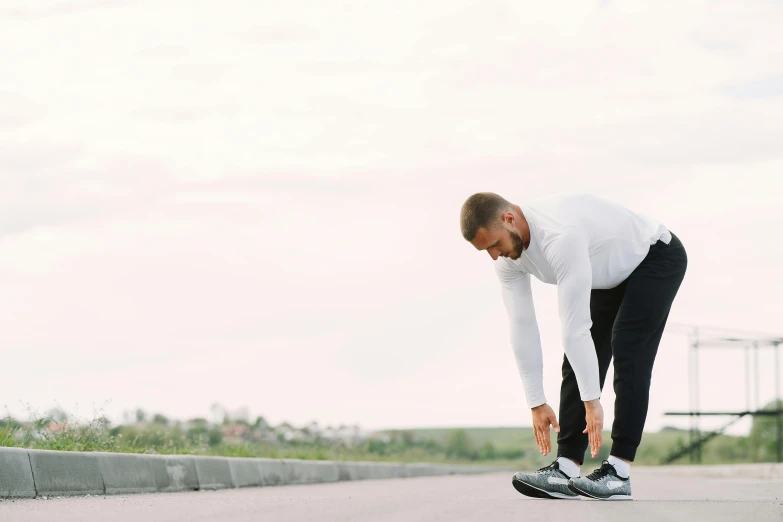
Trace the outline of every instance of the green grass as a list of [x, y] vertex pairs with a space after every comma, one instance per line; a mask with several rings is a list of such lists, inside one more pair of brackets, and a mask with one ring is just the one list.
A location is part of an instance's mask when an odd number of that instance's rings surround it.
[[[58, 424], [51, 424], [52, 418], [35, 416], [31, 428], [9, 418], [0, 420], [0, 446], [14, 446], [30, 448], [71, 451], [97, 451], [156, 454], [185, 454], [240, 457], [287, 458], [313, 460], [339, 460], [453, 463], [523, 469], [535, 469], [550, 463], [556, 455], [556, 434], [552, 432], [552, 453], [544, 457], [535, 443], [532, 427], [443, 428], [420, 428], [380, 432], [384, 437], [366, 440], [355, 446], [317, 438], [309, 442], [283, 440], [279, 435], [275, 441], [244, 440], [240, 442], [222, 441], [222, 426], [204, 424], [186, 429], [184, 424], [165, 421], [112, 427], [104, 417], [96, 417], [93, 421], [79, 423], [63, 417]], [[708, 464], [770, 461], [772, 428], [759, 423], [751, 437], [718, 436], [703, 448], [702, 462]], [[645, 432], [635, 463], [646, 465], [658, 465], [667, 454], [689, 442], [687, 431], [669, 429], [658, 432]], [[587, 453], [586, 468], [599, 467], [601, 460], [608, 457], [611, 446], [611, 435], [608, 430], [603, 432], [603, 445], [598, 456], [592, 460]], [[688, 463], [686, 457], [678, 463]]]
[[67, 451], [94, 451], [149, 454], [187, 454], [211, 456], [272, 458], [284, 458], [312, 460], [422, 462], [488, 465], [466, 459], [456, 458], [428, 445], [421, 446], [415, 445], [385, 444], [371, 440], [357, 446], [347, 446], [323, 440], [311, 443], [294, 442], [264, 443], [255, 441], [223, 442], [220, 435], [221, 427], [214, 425], [197, 432], [184, 430], [178, 425], [151, 424], [142, 427], [133, 425], [110, 428], [106, 420], [101, 417], [87, 423], [79, 423], [66, 419], [56, 425], [54, 431], [46, 429], [51, 419], [39, 418], [33, 421], [33, 428], [27, 428], [11, 418], [4, 420], [0, 418], [0, 446]]

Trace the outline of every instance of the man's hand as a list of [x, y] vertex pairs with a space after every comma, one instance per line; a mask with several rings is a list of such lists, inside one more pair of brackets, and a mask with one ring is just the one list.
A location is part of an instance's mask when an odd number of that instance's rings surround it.
[[550, 424], [556, 433], [560, 433], [560, 427], [558, 423], [554, 412], [550, 406], [546, 403], [531, 409], [532, 415], [534, 431], [536, 442], [540, 447], [542, 455], [546, 455], [551, 451], [550, 430]]
[[590, 448], [592, 457], [595, 458], [602, 444], [602, 436], [603, 420], [604, 416], [602, 407], [599, 399], [589, 401], [585, 401], [586, 419], [586, 429], [582, 432], [588, 434]]

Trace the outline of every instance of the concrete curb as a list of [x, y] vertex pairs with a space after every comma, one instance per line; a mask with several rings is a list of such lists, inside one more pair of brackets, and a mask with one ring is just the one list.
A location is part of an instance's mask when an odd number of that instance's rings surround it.
[[199, 490], [199, 484], [195, 463], [189, 456], [171, 455], [167, 455], [162, 458], [159, 456], [153, 456], [152, 464], [155, 475], [156, 484], [159, 492], [170, 492], [192, 490]]
[[141, 455], [98, 453], [96, 455], [106, 494], [140, 493], [155, 492], [158, 488], [153, 463], [154, 459], [149, 456]]
[[95, 495], [184, 491], [299, 484], [311, 484], [353, 480], [384, 479], [496, 472], [497, 468], [439, 465], [423, 463], [410, 464], [383, 462], [345, 462], [284, 459], [212, 457], [184, 455], [157, 455], [39, 450], [0, 447], [0, 498], [34, 498], [38, 496]]
[[34, 480], [37, 496], [89, 494], [97, 495], [105, 494], [105, 488], [98, 457], [95, 453], [82, 453], [62, 451], [38, 450], [27, 450]]
[[0, 452], [0, 498], [31, 498], [36, 496], [36, 492], [35, 488], [30, 459], [27, 451], [23, 449], [11, 448], [3, 448]]
[[216, 457], [209, 457], [193, 456], [191, 458], [195, 464], [198, 479], [199, 489], [223, 489], [235, 487], [228, 458]]
[[337, 462], [327, 461], [311, 461], [288, 459], [282, 459], [284, 473], [283, 477], [286, 484], [309, 484], [316, 483], [335, 482], [339, 480], [339, 468]]

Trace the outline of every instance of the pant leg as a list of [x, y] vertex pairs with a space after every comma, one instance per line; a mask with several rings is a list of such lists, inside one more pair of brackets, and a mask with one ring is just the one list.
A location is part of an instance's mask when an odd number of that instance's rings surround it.
[[651, 247], [647, 256], [628, 278], [625, 294], [614, 325], [612, 340], [614, 363], [615, 416], [612, 432], [611, 455], [633, 461], [640, 442], [647, 413], [652, 369], [671, 306], [683, 279], [687, 266], [687, 255], [681, 241], [673, 235], [669, 246], [660, 241]]
[[[589, 443], [587, 434], [582, 433], [586, 427], [585, 408], [579, 391], [575, 374], [566, 356], [564, 356], [562, 368], [562, 379], [559, 412], [559, 422], [561, 430], [558, 436], [558, 455], [568, 458], [580, 463], [584, 462], [584, 455]], [[592, 322], [591, 333], [598, 357], [600, 386], [603, 387], [608, 368], [612, 358], [612, 333], [615, 320], [625, 292], [625, 282], [616, 288], [601, 290], [591, 290], [590, 309]]]

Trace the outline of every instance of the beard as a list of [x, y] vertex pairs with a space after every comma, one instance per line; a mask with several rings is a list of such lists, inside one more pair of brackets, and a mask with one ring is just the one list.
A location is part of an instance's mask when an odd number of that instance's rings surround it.
[[513, 251], [507, 256], [513, 260], [518, 259], [521, 255], [524, 249], [524, 243], [521, 237], [517, 233], [513, 231], [509, 231], [510, 236], [512, 240], [513, 246]]

